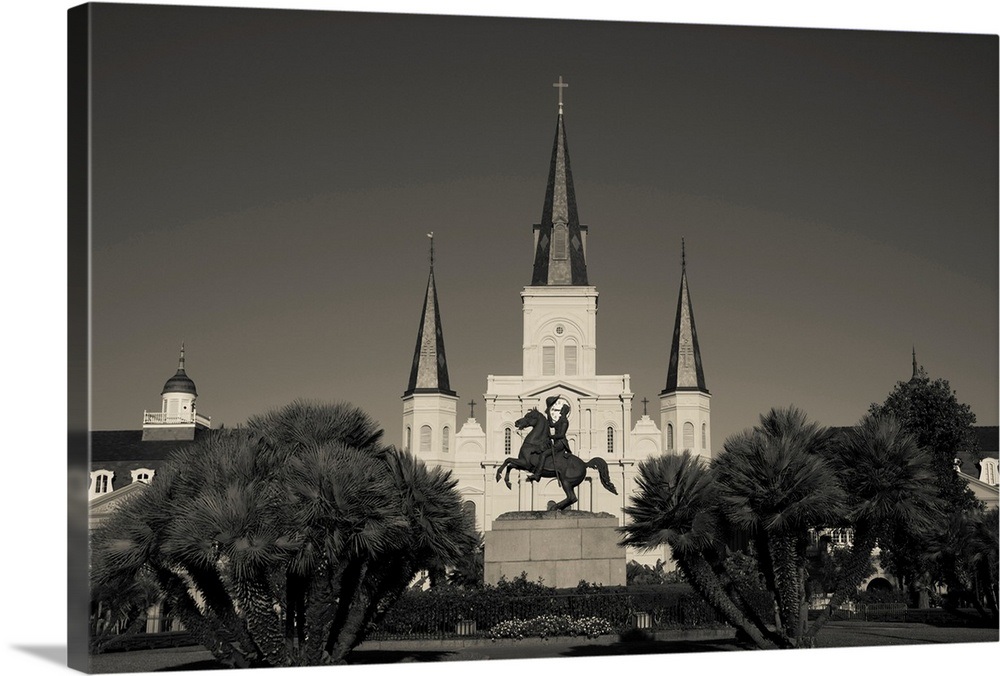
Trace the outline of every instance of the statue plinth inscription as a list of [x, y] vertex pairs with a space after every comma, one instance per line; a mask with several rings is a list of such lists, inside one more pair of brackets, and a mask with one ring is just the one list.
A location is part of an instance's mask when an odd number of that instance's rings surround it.
[[608, 586], [625, 584], [625, 550], [619, 546], [618, 518], [610, 514], [575, 511], [527, 511], [501, 514], [492, 524], [492, 530], [485, 533], [485, 581], [489, 584], [496, 584], [503, 577], [510, 581], [525, 572], [529, 581], [537, 581], [540, 577], [545, 585], [558, 588], [575, 587], [581, 580]]

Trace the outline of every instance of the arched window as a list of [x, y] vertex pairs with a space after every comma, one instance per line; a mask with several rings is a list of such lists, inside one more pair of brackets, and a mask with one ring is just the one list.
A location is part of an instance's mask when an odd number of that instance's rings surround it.
[[432, 431], [430, 426], [425, 425], [420, 428], [420, 452], [429, 452], [431, 448], [431, 439]]
[[690, 422], [685, 422], [683, 426], [683, 450], [693, 450], [695, 441], [694, 436], [694, 425]]
[[703, 422], [701, 429], [701, 447], [704, 451], [707, 447], [707, 424]]
[[614, 452], [614, 428], [611, 426], [607, 426], [607, 452], [610, 454]]
[[672, 451], [674, 448], [674, 430], [672, 424], [668, 423], [667, 426], [667, 450]]
[[476, 524], [476, 505], [472, 500], [466, 501], [462, 504], [462, 510], [465, 517], [470, 520], [474, 528]]
[[997, 472], [998, 464], [996, 458], [984, 458], [981, 462], [980, 480], [990, 485], [998, 485]]
[[504, 428], [504, 447], [505, 455], [511, 455], [511, 449], [512, 445], [511, 442], [512, 432], [511, 428]]
[[564, 373], [568, 376], [576, 376], [578, 372], [577, 347], [575, 344], [568, 344], [564, 346]]
[[542, 375], [546, 375], [548, 376], [555, 375], [555, 345], [551, 344], [546, 344], [542, 346]]
[[409, 451], [411, 450], [412, 442], [412, 432], [411, 428], [407, 425], [405, 432], [405, 443], [404, 450]]
[[109, 470], [98, 470], [91, 473], [91, 495], [100, 495], [108, 493], [113, 490], [112, 480], [114, 476], [114, 472]]
[[155, 473], [155, 470], [147, 468], [139, 468], [131, 470], [131, 479], [133, 483], [138, 482], [149, 484], [152, 480]]
[[556, 223], [553, 228], [553, 239], [552, 243], [553, 253], [553, 259], [558, 260], [566, 260], [568, 257], [568, 229], [565, 223]]
[[447, 453], [449, 450], [449, 427], [445, 426], [443, 429], [442, 440], [442, 452]]

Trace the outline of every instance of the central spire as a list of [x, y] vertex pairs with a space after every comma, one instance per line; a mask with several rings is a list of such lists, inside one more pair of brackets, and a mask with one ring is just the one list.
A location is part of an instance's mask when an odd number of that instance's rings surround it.
[[561, 285], [588, 286], [583, 235], [586, 229], [579, 223], [565, 130], [562, 98], [563, 88], [567, 87], [560, 76], [559, 82], [552, 85], [559, 90], [559, 109], [547, 187], [541, 222], [535, 226], [536, 242], [532, 281], [531, 286]]
[[403, 396], [407, 396], [414, 393], [428, 393], [433, 392], [451, 395], [455, 395], [450, 386], [434, 275], [433, 232], [428, 234], [430, 241], [430, 270], [416, 345], [408, 386]]

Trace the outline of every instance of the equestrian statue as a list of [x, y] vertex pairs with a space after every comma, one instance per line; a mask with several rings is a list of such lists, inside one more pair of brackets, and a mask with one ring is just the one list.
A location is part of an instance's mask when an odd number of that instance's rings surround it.
[[528, 481], [537, 481], [542, 478], [555, 478], [566, 494], [565, 499], [549, 507], [550, 510], [563, 510], [578, 501], [575, 490], [584, 479], [588, 468], [597, 469], [602, 485], [610, 492], [617, 495], [617, 491], [610, 479], [607, 463], [599, 456], [585, 462], [570, 452], [566, 436], [569, 425], [568, 416], [571, 407], [565, 400], [557, 396], [546, 398], [546, 410], [543, 414], [534, 407], [514, 423], [518, 430], [531, 428], [524, 439], [517, 458], [508, 457], [496, 471], [496, 481], [503, 479], [507, 487], [511, 489], [510, 472], [514, 469], [530, 472]]

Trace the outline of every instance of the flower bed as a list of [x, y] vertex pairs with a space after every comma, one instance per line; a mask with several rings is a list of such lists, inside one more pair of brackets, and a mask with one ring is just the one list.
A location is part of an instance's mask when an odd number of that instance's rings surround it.
[[546, 638], [554, 636], [585, 636], [589, 638], [612, 633], [614, 628], [605, 618], [591, 617], [575, 618], [568, 615], [542, 615], [531, 619], [514, 619], [501, 622], [496, 625], [490, 630], [489, 635], [491, 639], [506, 638], [521, 639], [527, 637], [537, 637]]

